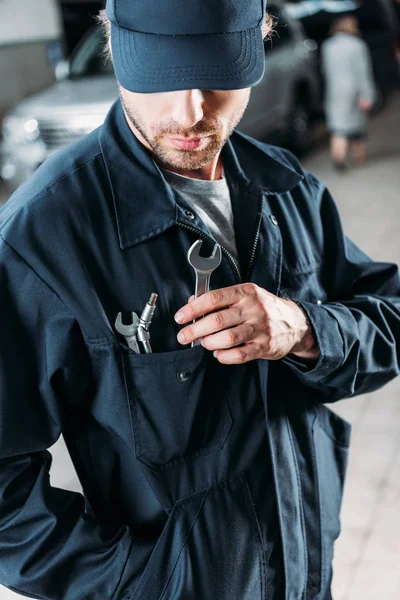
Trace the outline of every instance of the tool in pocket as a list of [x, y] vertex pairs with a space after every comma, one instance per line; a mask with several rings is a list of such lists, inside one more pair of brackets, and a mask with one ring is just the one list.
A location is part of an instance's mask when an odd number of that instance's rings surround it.
[[138, 339], [143, 345], [146, 354], [152, 353], [150, 342], [150, 334], [149, 330], [156, 306], [158, 295], [155, 293], [151, 294], [149, 301], [146, 304], [144, 310], [143, 310], [139, 319], [139, 323], [137, 335]]
[[[213, 251], [210, 257], [201, 257], [199, 253], [202, 245], [202, 240], [197, 240], [190, 248], [187, 255], [188, 261], [195, 271], [196, 277], [195, 298], [208, 292], [210, 288], [210, 281], [212, 272], [220, 265], [222, 257], [221, 246], [217, 242], [214, 246]], [[196, 340], [190, 345], [193, 347], [200, 344], [200, 340]]]
[[156, 306], [158, 295], [154, 293], [152, 293], [142, 312], [140, 317], [134, 312], [131, 313], [132, 322], [128, 325], [124, 325], [122, 322], [122, 312], [118, 313], [115, 323], [115, 327], [118, 333], [124, 336], [128, 345], [136, 354], [140, 354], [139, 342], [141, 342], [146, 354], [152, 353], [150, 342], [150, 334], [149, 330]]
[[137, 335], [139, 324], [139, 319], [138, 315], [134, 312], [131, 313], [132, 322], [128, 325], [124, 325], [122, 322], [122, 314], [123, 313], [119, 312], [116, 318], [115, 324], [115, 328], [117, 332], [124, 336], [129, 347], [131, 349], [137, 354], [140, 354], [140, 351], [138, 343]]

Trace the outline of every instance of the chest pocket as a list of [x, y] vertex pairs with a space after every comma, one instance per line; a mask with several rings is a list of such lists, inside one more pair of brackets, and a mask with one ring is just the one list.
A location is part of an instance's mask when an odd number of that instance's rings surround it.
[[136, 458], [153, 469], [170, 468], [178, 465], [189, 458], [202, 454], [212, 453], [222, 449], [232, 426], [232, 420], [224, 388], [223, 366], [207, 351], [201, 345], [193, 348], [145, 355], [123, 354], [123, 366], [128, 400], [131, 411]]
[[313, 303], [318, 302], [324, 303], [328, 300], [328, 296], [325, 281], [325, 275], [322, 265], [313, 264], [306, 267], [294, 269], [282, 268], [280, 291], [280, 296], [284, 298], [292, 298], [296, 300]]

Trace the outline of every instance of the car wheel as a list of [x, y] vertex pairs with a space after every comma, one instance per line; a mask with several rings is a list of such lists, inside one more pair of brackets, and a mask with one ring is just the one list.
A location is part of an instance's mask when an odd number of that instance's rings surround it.
[[302, 155], [310, 149], [312, 144], [312, 133], [310, 108], [306, 98], [299, 96], [296, 101], [295, 105], [290, 115], [288, 127], [288, 146], [298, 155]]

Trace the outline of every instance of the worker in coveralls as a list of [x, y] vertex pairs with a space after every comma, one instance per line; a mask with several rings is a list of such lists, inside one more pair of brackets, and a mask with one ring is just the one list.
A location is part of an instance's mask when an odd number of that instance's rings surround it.
[[[263, 76], [266, 3], [259, 0], [108, 0], [103, 21], [110, 32], [112, 55], [121, 94], [101, 127], [74, 145], [53, 155], [13, 196], [1, 211], [0, 521], [0, 583], [31, 598], [59, 600], [330, 600], [333, 547], [339, 532], [339, 516], [349, 443], [349, 425], [324, 405], [377, 389], [399, 374], [400, 282], [396, 265], [374, 262], [344, 235], [335, 204], [325, 186], [288, 152], [262, 143], [235, 131], [247, 104], [252, 86]], [[51, 456], [47, 449], [63, 434], [84, 494], [51, 487], [49, 479]], [[194, 299], [196, 276], [188, 257], [196, 244], [198, 259], [222, 259], [212, 272], [209, 290]]]

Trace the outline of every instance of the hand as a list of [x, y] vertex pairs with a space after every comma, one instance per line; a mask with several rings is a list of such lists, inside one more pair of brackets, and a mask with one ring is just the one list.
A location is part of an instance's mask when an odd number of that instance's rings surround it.
[[303, 358], [315, 359], [319, 357], [319, 351], [306, 317], [304, 313], [296, 303], [277, 297], [253, 283], [245, 283], [209, 292], [193, 300], [179, 310], [174, 319], [179, 323], [183, 324], [200, 319], [182, 329], [178, 335], [178, 341], [183, 344], [188, 344], [197, 339], [202, 339], [202, 346], [213, 352], [218, 361], [224, 364], [238, 364], [261, 358], [271, 360], [278, 360], [291, 353]]
[[367, 112], [372, 108], [372, 104], [369, 101], [362, 98], [360, 98], [358, 102], [358, 105], [361, 110], [365, 112]]

